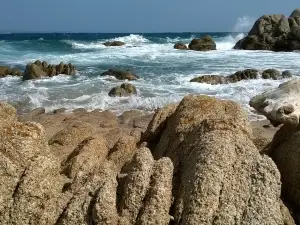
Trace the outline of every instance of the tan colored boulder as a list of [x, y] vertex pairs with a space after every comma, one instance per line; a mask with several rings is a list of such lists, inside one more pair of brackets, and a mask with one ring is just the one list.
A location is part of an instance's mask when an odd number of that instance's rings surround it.
[[294, 126], [299, 126], [300, 106], [300, 101], [299, 97], [300, 89], [300, 79], [295, 79], [290, 81], [289, 81], [282, 84], [277, 88], [273, 90], [267, 91], [261, 94], [254, 97], [250, 100], [250, 106], [254, 108], [259, 112], [266, 116], [270, 120], [273, 125], [277, 126], [281, 124], [288, 124]]
[[283, 224], [283, 217], [280, 210], [280, 196], [281, 190], [280, 175], [273, 161], [266, 156], [261, 156], [251, 140], [252, 136], [247, 114], [240, 106], [233, 102], [220, 100], [205, 96], [187, 96], [181, 102], [174, 113], [168, 119], [164, 130], [156, 146], [152, 151], [158, 157], [169, 157], [174, 163], [173, 192], [174, 203], [173, 208], [174, 224], [248, 224]]
[[1, 117], [0, 122], [0, 127], [5, 126], [3, 125], [8, 124], [14, 121], [16, 121], [16, 109], [12, 106], [2, 101], [0, 101], [0, 113]]
[[179, 42], [181, 43], [177, 43], [174, 45], [174, 49], [184, 50], [188, 50], [188, 48], [186, 44]]
[[193, 39], [189, 45], [189, 49], [191, 50], [200, 51], [205, 51], [216, 50], [216, 44], [212, 38], [211, 36], [207, 35], [197, 39]]
[[135, 86], [129, 83], [124, 83], [120, 86], [112, 88], [108, 94], [111, 97], [125, 97], [138, 94]]
[[36, 79], [47, 76], [47, 73], [42, 70], [39, 66], [33, 63], [31, 63], [27, 64], [27, 65], [23, 75], [23, 79], [24, 81], [27, 80]]
[[131, 73], [132, 72], [120, 70], [114, 69], [108, 69], [110, 70], [104, 72], [99, 76], [114, 76], [116, 79], [121, 80], [136, 80], [140, 77], [136, 75]]

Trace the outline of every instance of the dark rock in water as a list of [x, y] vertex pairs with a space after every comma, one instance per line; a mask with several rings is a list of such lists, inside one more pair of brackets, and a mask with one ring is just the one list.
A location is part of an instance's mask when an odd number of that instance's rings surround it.
[[300, 9], [296, 9], [288, 19], [283, 14], [264, 15], [257, 20], [250, 31], [246, 37], [238, 41], [234, 47], [235, 49], [254, 50], [261, 50], [284, 51], [289, 51], [300, 50]]
[[293, 76], [293, 73], [291, 71], [287, 70], [286, 70], [284, 71], [283, 71], [281, 76], [283, 77], [281, 78], [289, 78]]
[[0, 78], [5, 77], [9, 75], [14, 76], [21, 76], [22, 74], [22, 73], [19, 69], [15, 68], [11, 68], [4, 66], [0, 66]]
[[202, 37], [198, 39], [193, 39], [189, 45], [189, 49], [191, 50], [200, 51], [205, 51], [216, 50], [216, 44], [212, 38], [212, 37], [207, 35], [207, 36]]
[[110, 42], [105, 42], [104, 45], [107, 46], [122, 46], [126, 44], [126, 43], [119, 41], [114, 41]]
[[214, 85], [215, 84], [221, 84], [234, 83], [242, 80], [257, 79], [258, 77], [258, 71], [253, 69], [247, 69], [245, 70], [236, 72], [236, 73], [226, 77], [227, 76], [217, 75], [205, 75], [192, 79], [190, 82], [206, 83]]
[[36, 79], [43, 77], [50, 77], [55, 76], [60, 74], [69, 75], [75, 75], [76, 71], [74, 66], [70, 63], [65, 65], [62, 61], [60, 64], [56, 65], [51, 65], [44, 61], [42, 63], [39, 59], [33, 63], [31, 63], [27, 64], [26, 69], [23, 75], [23, 80], [27, 80]]
[[180, 42], [181, 43], [176, 43], [174, 46], [175, 49], [186, 50], [188, 50], [188, 48], [185, 44]]
[[257, 79], [258, 77], [258, 70], [252, 69], [248, 69], [241, 71], [237, 71], [236, 73], [229, 76], [227, 78], [230, 83], [237, 82], [242, 80]]
[[140, 77], [136, 75], [131, 73], [128, 71], [119, 70], [115, 69], [109, 69], [109, 70], [104, 72], [99, 76], [114, 76], [116, 79], [121, 80], [135, 80], [139, 78]]
[[124, 97], [132, 95], [136, 95], [137, 93], [136, 87], [133, 85], [129, 83], [123, 83], [121, 86], [113, 88], [114, 89], [111, 89], [108, 95], [112, 97]]
[[264, 71], [262, 75], [262, 78], [265, 79], [272, 79], [274, 80], [281, 79], [281, 74], [278, 70], [274, 69], [268, 69]]
[[194, 78], [191, 80], [189, 81], [192, 82], [204, 83], [213, 84], [223, 84], [228, 83], [227, 78], [227, 77], [219, 75], [205, 75], [198, 77]]

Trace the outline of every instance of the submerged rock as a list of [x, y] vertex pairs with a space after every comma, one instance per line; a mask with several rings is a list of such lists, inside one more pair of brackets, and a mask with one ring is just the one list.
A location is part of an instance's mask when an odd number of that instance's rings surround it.
[[185, 50], [189, 50], [188, 49], [187, 45], [181, 42], [177, 43], [174, 45], [175, 50], [176, 49]]
[[207, 36], [202, 37], [198, 39], [193, 39], [189, 45], [189, 49], [191, 50], [200, 51], [205, 51], [216, 50], [216, 44], [212, 38], [212, 37], [207, 35]]
[[110, 70], [104, 72], [99, 76], [114, 76], [116, 79], [121, 80], [135, 80], [139, 78], [140, 77], [136, 75], [131, 73], [132, 72], [120, 70], [114, 69], [108, 69]]
[[137, 94], [137, 90], [136, 90], [135, 86], [129, 83], [123, 83], [122, 85], [114, 88], [110, 90], [110, 92], [108, 94], [109, 96], [114, 97], [124, 97], [132, 95], [136, 95]]
[[211, 84], [223, 84], [228, 83], [228, 79], [224, 76], [218, 75], [205, 75], [198, 77], [194, 78], [191, 80], [189, 81], [192, 82], [204, 83]]
[[263, 70], [262, 78], [265, 79], [271, 79], [276, 80], [280, 78], [281, 78], [281, 74], [278, 70], [274, 69], [269, 69], [264, 71]]
[[111, 42], [105, 42], [104, 45], [108, 47], [109, 46], [121, 46], [125, 45], [125, 43], [120, 41], [113, 41]]

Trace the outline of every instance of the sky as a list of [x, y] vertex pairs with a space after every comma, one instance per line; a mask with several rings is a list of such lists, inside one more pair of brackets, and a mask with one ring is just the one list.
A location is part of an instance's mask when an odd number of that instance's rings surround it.
[[248, 31], [249, 28], [257, 18], [264, 14], [282, 14], [289, 16], [295, 8], [300, 7], [300, 3], [295, 0], [253, 0], [249, 1], [237, 0], [211, 0], [207, 1], [199, 0], [104, 0], [1, 0], [0, 27], [0, 32], [104, 32], [102, 33], [111, 32], [139, 33], [148, 32], [219, 32]]

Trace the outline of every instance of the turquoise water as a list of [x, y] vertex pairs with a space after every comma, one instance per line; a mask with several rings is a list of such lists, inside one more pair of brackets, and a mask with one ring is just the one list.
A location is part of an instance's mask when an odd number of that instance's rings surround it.
[[[23, 82], [18, 78], [9, 77], [0, 79], [0, 99], [12, 102], [18, 102], [26, 110], [42, 106], [49, 110], [63, 107], [69, 109], [81, 107], [91, 110], [96, 108], [107, 109], [120, 112], [131, 109], [151, 110], [169, 103], [177, 102], [185, 95], [189, 93], [206, 94], [226, 99], [231, 99], [243, 104], [249, 111], [248, 102], [251, 97], [265, 90], [275, 87], [283, 81], [271, 81], [265, 80], [245, 81], [234, 84], [212, 86], [207, 84], [190, 83], [189, 80], [202, 74], [217, 74], [228, 75], [242, 69], [253, 68], [261, 70], [271, 68], [282, 70], [289, 69], [297, 75], [300, 73], [300, 56], [298, 52], [278, 53], [263, 51], [249, 51], [233, 50], [232, 48], [237, 41], [244, 37], [244, 33], [207, 33], [215, 39], [218, 50], [209, 52], [182, 51], [173, 49], [173, 45], [180, 41], [188, 44], [193, 38], [205, 35], [204, 33], [164, 33], [162, 34], [0, 34], [0, 65], [15, 66], [23, 70], [27, 63], [37, 60], [44, 60], [50, 63], [58, 64], [62, 61], [66, 63], [72, 62], [78, 70], [78, 75], [71, 77], [61, 76], [45, 79]], [[98, 76], [108, 68], [115, 68], [128, 69], [141, 76], [140, 80], [131, 82], [138, 88], [138, 95], [125, 98], [111, 98], [107, 94], [111, 88], [123, 82], [111, 78]], [[120, 47], [105, 47], [102, 42], [116, 40], [124, 41], [127, 45]]]

